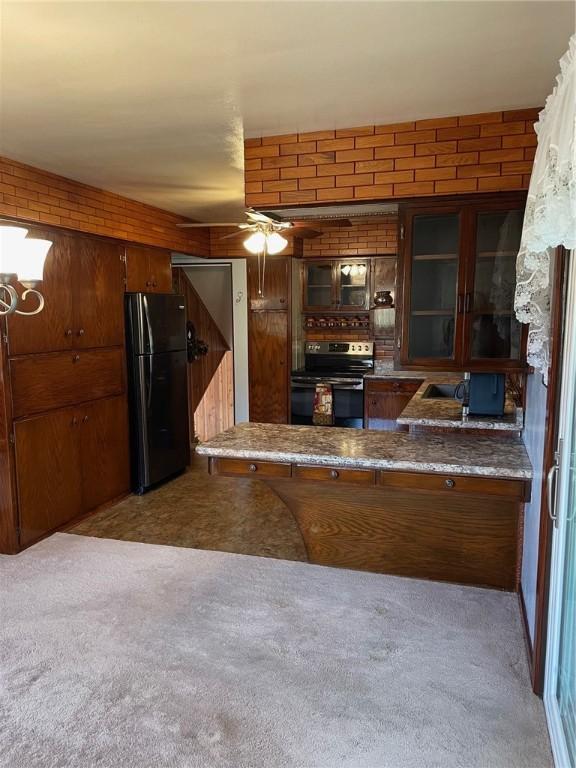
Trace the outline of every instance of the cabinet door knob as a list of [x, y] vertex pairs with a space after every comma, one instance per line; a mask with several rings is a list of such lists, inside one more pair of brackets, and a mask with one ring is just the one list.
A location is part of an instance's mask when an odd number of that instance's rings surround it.
[[286, 299], [284, 298], [280, 298], [280, 303], [284, 304], [286, 301]]
[[80, 360], [80, 356], [77, 354], [72, 357], [73, 364], [79, 361]]
[[337, 470], [333, 469], [330, 472], [330, 477], [333, 479], [338, 479], [339, 477], [339, 473]]
[[88, 415], [84, 415], [83, 420], [84, 424], [85, 423], [89, 420], [89, 416]]
[[253, 463], [249, 465], [249, 471], [252, 472], [256, 472], [257, 470], [257, 465]]
[[78, 330], [78, 336], [82, 337], [83, 336], [85, 332], [83, 328], [82, 328]]
[[445, 480], [445, 486], [448, 488], [452, 488], [455, 486], [455, 482], [453, 479], [449, 478], [448, 478], [446, 479]]
[[157, 287], [157, 282], [153, 281], [152, 283], [152, 287]]
[[151, 286], [151, 281], [146, 281], [146, 286], [149, 287]]
[[77, 417], [73, 417], [71, 421], [71, 426], [73, 427], [77, 426], [78, 422], [78, 421]]
[[72, 336], [73, 331], [71, 330], [73, 329], [66, 329], [64, 336], [68, 337]]

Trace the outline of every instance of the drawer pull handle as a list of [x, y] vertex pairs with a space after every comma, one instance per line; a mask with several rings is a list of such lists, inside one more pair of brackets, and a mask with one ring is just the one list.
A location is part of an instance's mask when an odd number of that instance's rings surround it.
[[445, 486], [448, 488], [453, 488], [455, 485], [455, 481], [452, 479], [449, 478], [445, 479]]
[[339, 477], [339, 473], [337, 470], [333, 469], [330, 472], [330, 477], [333, 479], [338, 479]]
[[89, 418], [88, 415], [84, 415], [83, 420], [84, 423], [88, 422]]
[[78, 330], [78, 336], [81, 337], [83, 336], [85, 332], [83, 328], [82, 328]]
[[73, 332], [72, 329], [66, 329], [65, 334], [66, 337], [71, 337]]
[[252, 472], [256, 472], [257, 470], [257, 465], [252, 463], [252, 464], [249, 465], [249, 471]]
[[80, 356], [76, 354], [72, 358], [72, 362], [75, 363], [79, 361], [80, 360]]

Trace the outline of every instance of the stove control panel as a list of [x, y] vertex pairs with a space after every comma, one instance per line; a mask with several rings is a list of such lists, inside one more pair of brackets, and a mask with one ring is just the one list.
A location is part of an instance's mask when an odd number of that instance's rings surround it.
[[329, 341], [315, 342], [310, 341], [305, 344], [305, 354], [328, 355], [359, 355], [363, 357], [372, 357], [374, 352], [374, 342], [362, 342], [358, 341], [352, 342], [333, 342]]

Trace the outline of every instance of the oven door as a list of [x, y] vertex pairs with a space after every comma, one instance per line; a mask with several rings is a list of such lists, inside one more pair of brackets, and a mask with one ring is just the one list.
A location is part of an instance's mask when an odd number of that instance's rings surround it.
[[331, 383], [333, 388], [334, 408], [334, 426], [342, 427], [363, 428], [364, 395], [362, 382], [352, 381], [334, 381], [327, 378], [307, 381], [299, 380], [291, 382], [291, 424], [313, 425], [313, 408], [316, 385], [318, 383]]

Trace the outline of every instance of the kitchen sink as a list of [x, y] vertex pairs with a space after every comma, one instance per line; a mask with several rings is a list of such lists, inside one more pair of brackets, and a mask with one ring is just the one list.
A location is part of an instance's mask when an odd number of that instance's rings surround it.
[[457, 385], [449, 384], [430, 384], [423, 393], [422, 398], [433, 399], [454, 399]]

